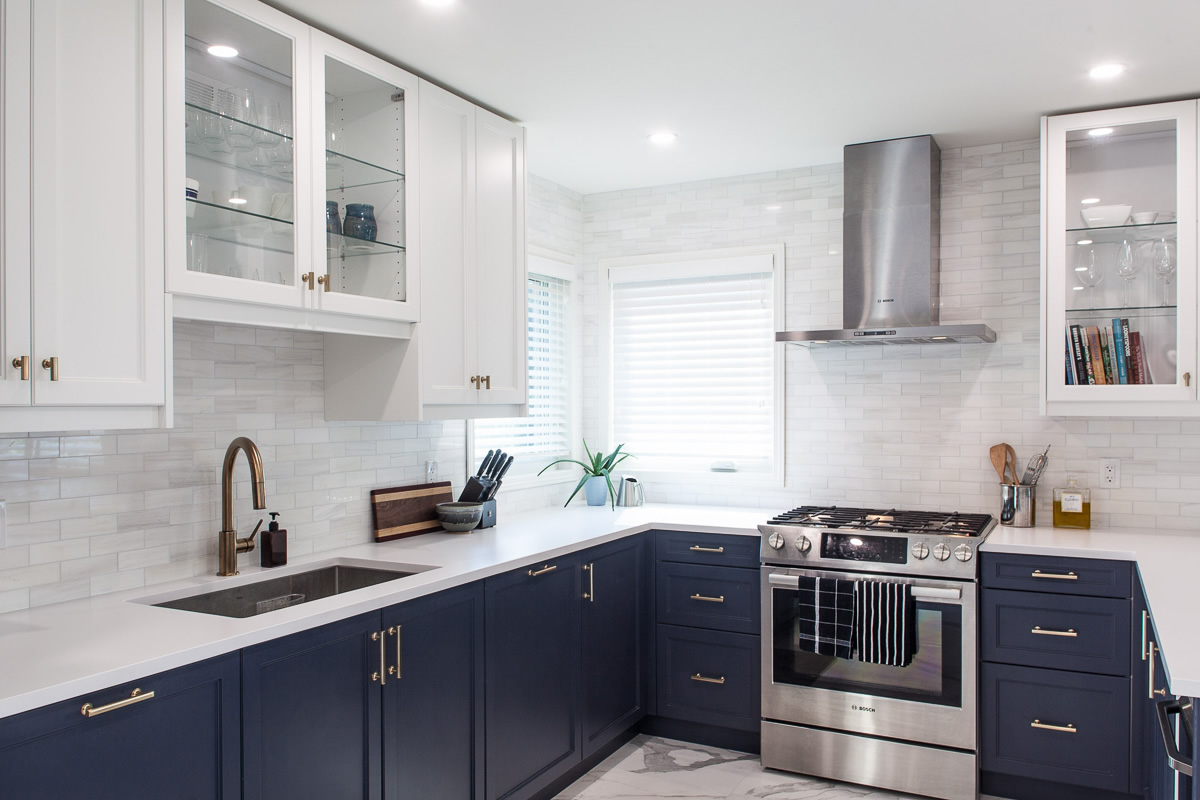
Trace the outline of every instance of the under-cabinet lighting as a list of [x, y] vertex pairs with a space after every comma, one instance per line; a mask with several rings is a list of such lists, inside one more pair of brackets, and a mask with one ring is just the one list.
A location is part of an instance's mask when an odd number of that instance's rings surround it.
[[946, 340], [950, 337], [944, 336], [934, 336], [930, 338], [932, 339], [930, 340], [938, 341]]
[[1080, 266], [1082, 267], [1078, 267], [1074, 268], [1074, 271], [1079, 272], [1084, 272], [1088, 271], [1089, 268], [1085, 266]]
[[235, 192], [230, 197], [228, 201], [230, 204], [237, 205], [243, 205], [248, 202], [247, 198], [242, 197]]
[[649, 134], [648, 139], [651, 143], [664, 146], [674, 144], [678, 139], [678, 134], [670, 131], [662, 131]]
[[1086, 287], [1080, 286], [1076, 286], [1071, 288], [1075, 291], [1081, 291]]
[[1094, 79], [1109, 79], [1114, 78], [1123, 73], [1126, 69], [1126, 65], [1115, 63], [1109, 63], [1096, 66], [1089, 71], [1089, 76]]
[[207, 51], [210, 55], [221, 58], [232, 58], [238, 56], [239, 52], [236, 48], [228, 45], [215, 44], [208, 47]]
[[1100, 127], [1088, 131], [1089, 136], [1096, 137], [1106, 136], [1113, 133], [1114, 129], [1110, 127]]
[[1081, 204], [1086, 205], [1095, 204], [1100, 202], [1100, 198], [1096, 198], [1087, 198], [1080, 200]]
[[1093, 244], [1093, 240], [1089, 239], [1081, 239], [1076, 242], [1077, 245], [1088, 245]]

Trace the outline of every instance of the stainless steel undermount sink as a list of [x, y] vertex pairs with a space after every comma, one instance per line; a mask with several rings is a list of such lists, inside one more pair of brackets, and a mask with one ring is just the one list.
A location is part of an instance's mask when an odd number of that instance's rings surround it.
[[142, 600], [153, 606], [235, 618], [246, 618], [407, 577], [434, 568], [423, 566], [382, 563], [377, 566], [343, 563], [316, 565], [306, 570], [244, 583], [234, 586], [167, 599], [149, 598]]

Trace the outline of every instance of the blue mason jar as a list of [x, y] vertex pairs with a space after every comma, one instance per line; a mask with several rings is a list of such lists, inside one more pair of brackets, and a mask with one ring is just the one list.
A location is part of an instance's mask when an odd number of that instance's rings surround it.
[[339, 212], [339, 207], [337, 201], [327, 201], [326, 208], [326, 227], [327, 233], [342, 235], [342, 224]]
[[373, 212], [373, 206], [365, 203], [352, 203], [346, 205], [346, 214], [343, 229], [344, 235], [370, 241], [375, 241], [377, 234], [377, 224]]

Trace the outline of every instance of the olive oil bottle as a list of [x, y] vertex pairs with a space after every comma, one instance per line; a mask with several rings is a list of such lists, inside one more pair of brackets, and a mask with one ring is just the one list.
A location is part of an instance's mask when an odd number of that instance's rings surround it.
[[1053, 527], [1067, 528], [1090, 529], [1091, 504], [1090, 499], [1090, 489], [1078, 487], [1075, 475], [1068, 477], [1068, 487], [1053, 489]]

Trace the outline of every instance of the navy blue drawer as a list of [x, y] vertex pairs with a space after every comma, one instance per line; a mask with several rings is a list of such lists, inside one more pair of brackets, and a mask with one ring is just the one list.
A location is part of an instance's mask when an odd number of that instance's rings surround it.
[[981, 560], [981, 584], [983, 588], [1008, 589], [1063, 594], [1124, 598], [1131, 598], [1131, 562], [1094, 559], [1002, 554], [983, 552]]
[[672, 561], [703, 564], [757, 568], [759, 564], [760, 537], [750, 536], [672, 531], [656, 531], [656, 559], [660, 561]]
[[657, 709], [660, 716], [748, 731], [758, 731], [760, 723], [760, 671], [759, 637], [744, 634], [660, 625], [657, 631]]
[[754, 634], [759, 634], [760, 603], [759, 592], [760, 572], [756, 570], [737, 569], [680, 563], [659, 562], [656, 571], [657, 622]]
[[1073, 597], [1050, 594], [987, 589], [982, 592], [981, 628], [982, 660], [1012, 664], [1124, 676], [1131, 675], [1131, 610], [1129, 601], [1102, 597]]
[[981, 666], [981, 766], [982, 770], [1119, 792], [1128, 792], [1130, 767], [1130, 679], [985, 663]]

